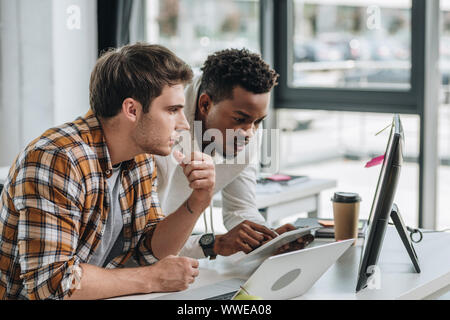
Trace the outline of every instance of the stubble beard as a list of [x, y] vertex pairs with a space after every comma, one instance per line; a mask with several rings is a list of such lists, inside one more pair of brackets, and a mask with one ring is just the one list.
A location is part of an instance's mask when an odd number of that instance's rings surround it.
[[[151, 119], [143, 120], [142, 118], [139, 122], [134, 138], [136, 144], [141, 153], [158, 155], [162, 156], [166, 156], [170, 154], [170, 151], [167, 151], [168, 146], [168, 142], [163, 140], [159, 135], [155, 125]], [[167, 146], [167, 148], [164, 147]]]

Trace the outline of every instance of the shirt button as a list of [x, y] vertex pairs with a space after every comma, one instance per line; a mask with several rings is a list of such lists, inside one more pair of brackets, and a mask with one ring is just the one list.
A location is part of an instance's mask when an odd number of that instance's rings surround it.
[[112, 174], [111, 173], [111, 170], [106, 170], [105, 174], [106, 173], [108, 175]]

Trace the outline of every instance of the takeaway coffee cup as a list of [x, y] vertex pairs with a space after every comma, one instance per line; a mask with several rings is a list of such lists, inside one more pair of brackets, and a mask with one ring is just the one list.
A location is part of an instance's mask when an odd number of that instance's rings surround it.
[[361, 197], [356, 193], [340, 192], [336, 192], [331, 200], [333, 204], [334, 223], [335, 239], [336, 241], [350, 239], [355, 238], [354, 246], [358, 235], [358, 222]]

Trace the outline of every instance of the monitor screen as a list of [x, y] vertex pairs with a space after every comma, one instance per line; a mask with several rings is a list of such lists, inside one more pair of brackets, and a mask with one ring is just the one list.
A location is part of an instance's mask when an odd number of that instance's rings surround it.
[[403, 131], [399, 115], [395, 115], [393, 119], [392, 125], [386, 149], [384, 161], [381, 169], [368, 221], [368, 226], [362, 250], [356, 292], [365, 287], [373, 269], [372, 269], [377, 263], [387, 225], [389, 220], [397, 185], [399, 179], [401, 166], [403, 161], [402, 151], [404, 142]]

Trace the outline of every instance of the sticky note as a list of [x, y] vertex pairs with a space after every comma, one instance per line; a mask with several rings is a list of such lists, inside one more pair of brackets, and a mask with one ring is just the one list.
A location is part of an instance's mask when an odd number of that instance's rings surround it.
[[382, 155], [374, 158], [368, 162], [366, 163], [365, 168], [369, 168], [380, 164], [383, 163], [385, 156], [386, 155]]
[[268, 180], [277, 181], [286, 181], [291, 180], [291, 177], [287, 175], [278, 174], [274, 174], [276, 175], [273, 175], [267, 178]]
[[318, 223], [324, 227], [334, 227], [334, 220], [318, 220]]

